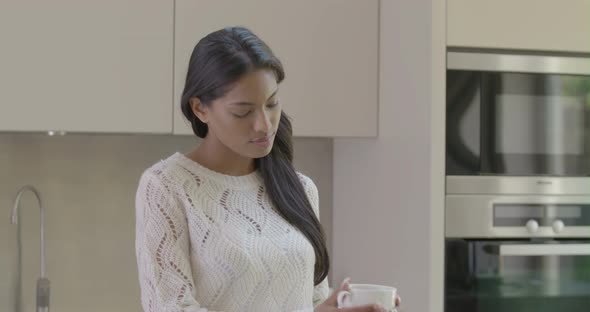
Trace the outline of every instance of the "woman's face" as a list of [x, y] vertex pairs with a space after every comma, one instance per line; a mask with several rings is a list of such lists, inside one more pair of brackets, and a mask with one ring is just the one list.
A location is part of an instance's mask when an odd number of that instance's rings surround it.
[[264, 69], [250, 72], [239, 79], [224, 96], [215, 100], [207, 106], [192, 104], [193, 110], [198, 117], [208, 125], [208, 132], [206, 140], [213, 140], [216, 144], [220, 143], [240, 156], [251, 158], [258, 158], [266, 156], [271, 151], [281, 115], [281, 107], [278, 96], [278, 85], [273, 71]]

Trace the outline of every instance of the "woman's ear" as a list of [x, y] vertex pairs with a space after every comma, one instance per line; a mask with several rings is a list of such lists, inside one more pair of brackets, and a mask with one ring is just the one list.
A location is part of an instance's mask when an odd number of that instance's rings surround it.
[[199, 98], [195, 97], [189, 99], [189, 101], [192, 111], [199, 120], [206, 124], [208, 123], [208, 110], [206, 106], [201, 102]]

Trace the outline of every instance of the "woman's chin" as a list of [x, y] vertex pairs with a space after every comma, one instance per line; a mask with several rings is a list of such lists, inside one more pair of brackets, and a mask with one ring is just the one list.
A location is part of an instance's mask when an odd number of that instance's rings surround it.
[[266, 156], [271, 153], [272, 148], [272, 144], [268, 145], [270, 146], [262, 147], [254, 145], [256, 147], [250, 149], [248, 153], [248, 156], [252, 158], [262, 158]]

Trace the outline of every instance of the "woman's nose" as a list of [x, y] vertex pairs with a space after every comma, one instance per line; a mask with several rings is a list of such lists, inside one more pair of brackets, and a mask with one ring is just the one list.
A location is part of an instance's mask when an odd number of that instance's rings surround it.
[[256, 132], [269, 134], [268, 133], [272, 127], [272, 123], [271, 123], [269, 114], [263, 111], [264, 112], [259, 113], [256, 119], [254, 129]]

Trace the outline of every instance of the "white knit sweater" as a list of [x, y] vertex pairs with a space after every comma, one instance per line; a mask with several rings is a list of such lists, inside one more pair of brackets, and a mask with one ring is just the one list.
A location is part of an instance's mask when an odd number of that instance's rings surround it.
[[[312, 246], [301, 232], [284, 220], [274, 209], [257, 172], [242, 176], [230, 176], [209, 170], [180, 153], [176, 153], [146, 170], [141, 177], [136, 196], [136, 251], [143, 309], [148, 312], [188, 311], [192, 312], [219, 311], [313, 311], [313, 307], [326, 299], [328, 295], [327, 279], [314, 288], [314, 274], [315, 254]], [[299, 175], [314, 210], [318, 215], [318, 191], [312, 180], [303, 175]]]

